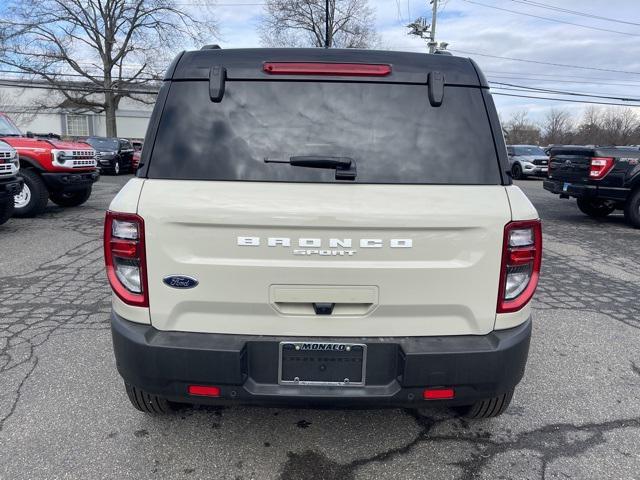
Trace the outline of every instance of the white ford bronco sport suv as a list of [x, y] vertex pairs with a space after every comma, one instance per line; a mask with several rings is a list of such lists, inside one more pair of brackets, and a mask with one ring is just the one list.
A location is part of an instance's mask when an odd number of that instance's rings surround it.
[[485, 78], [471, 60], [452, 56], [376, 51], [308, 49], [261, 49], [225, 50], [209, 48], [180, 54], [168, 69], [151, 118], [137, 178], [130, 180], [112, 202], [106, 217], [104, 241], [107, 272], [113, 292], [112, 334], [117, 365], [134, 408], [151, 413], [167, 413], [174, 403], [233, 403], [426, 407], [430, 404], [457, 407], [473, 419], [502, 414], [524, 372], [531, 332], [530, 302], [539, 278], [542, 242], [539, 215], [520, 189], [510, 183], [508, 158], [496, 112]]

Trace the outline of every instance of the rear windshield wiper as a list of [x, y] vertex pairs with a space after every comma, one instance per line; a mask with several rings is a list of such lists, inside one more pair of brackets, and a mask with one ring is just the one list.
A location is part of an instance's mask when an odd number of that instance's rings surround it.
[[264, 160], [265, 163], [281, 163], [288, 164], [295, 166], [314, 168], [335, 169], [336, 173], [335, 180], [354, 180], [356, 177], [356, 164], [354, 159], [347, 157], [319, 156], [293, 156], [286, 160], [278, 160], [266, 158]]

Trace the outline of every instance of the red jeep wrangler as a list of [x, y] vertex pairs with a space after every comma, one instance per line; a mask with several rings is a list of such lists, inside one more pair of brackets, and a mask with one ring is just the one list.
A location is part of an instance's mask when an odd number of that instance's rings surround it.
[[4, 114], [0, 113], [0, 139], [18, 151], [20, 159], [20, 175], [24, 181], [24, 185], [20, 193], [15, 196], [15, 207], [14, 216], [23, 217], [35, 216], [44, 210], [49, 199], [58, 205], [64, 207], [77, 206], [87, 201], [91, 194], [92, 184], [100, 178], [96, 168], [95, 150], [87, 144], [78, 142], [66, 142], [53, 138], [40, 138], [30, 135], [24, 136], [17, 126]]

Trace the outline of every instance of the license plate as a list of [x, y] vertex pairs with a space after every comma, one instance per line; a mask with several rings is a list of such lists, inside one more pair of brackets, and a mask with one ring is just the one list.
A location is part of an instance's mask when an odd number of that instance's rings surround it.
[[567, 192], [569, 187], [572, 184], [565, 182], [563, 185], [563, 192]]
[[279, 348], [279, 384], [287, 385], [344, 386], [342, 387], [361, 386], [365, 385], [366, 356], [367, 348], [365, 344], [320, 342], [312, 341], [308, 342], [281, 342]]

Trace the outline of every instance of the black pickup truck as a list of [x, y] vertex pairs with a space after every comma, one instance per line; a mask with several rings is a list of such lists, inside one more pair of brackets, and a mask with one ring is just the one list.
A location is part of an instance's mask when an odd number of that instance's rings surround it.
[[592, 217], [604, 217], [616, 210], [624, 210], [626, 220], [634, 227], [640, 228], [640, 149], [635, 147], [593, 146], [560, 146], [551, 148], [548, 177], [543, 184], [545, 189], [564, 198], [576, 197], [579, 210]]

